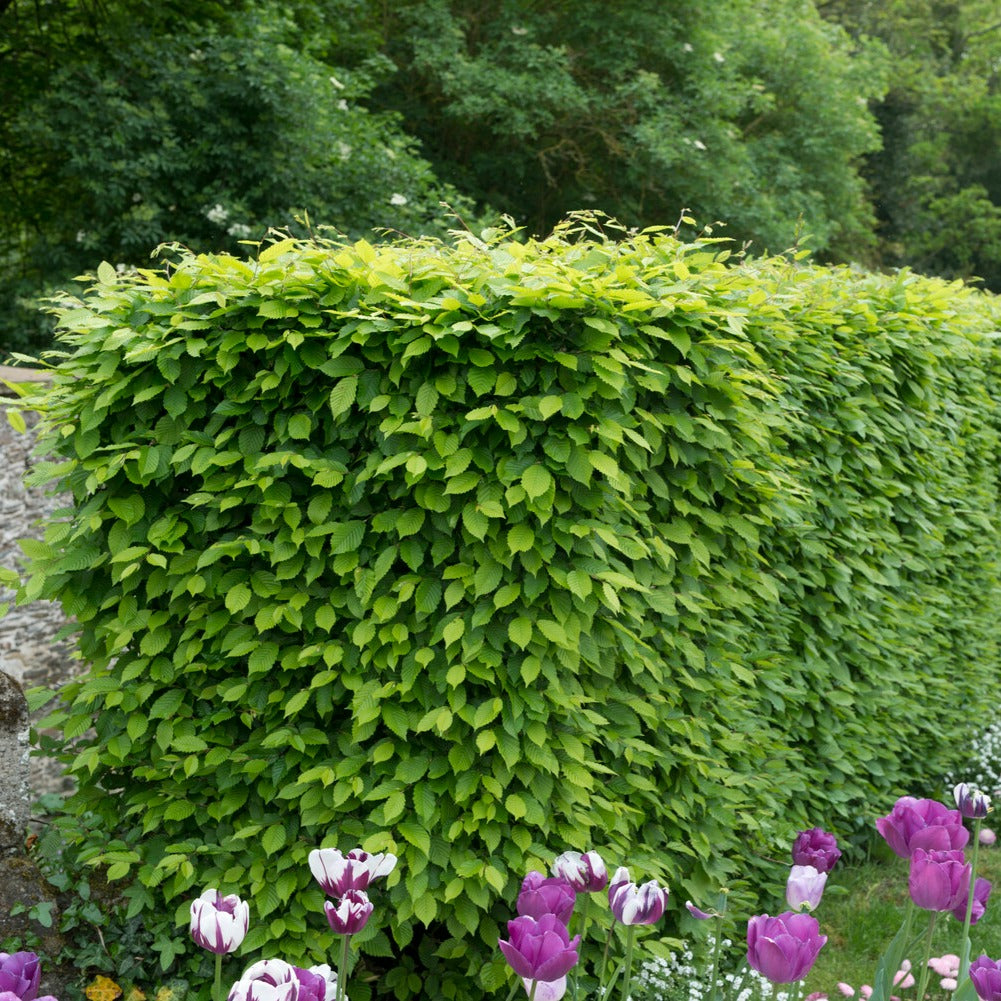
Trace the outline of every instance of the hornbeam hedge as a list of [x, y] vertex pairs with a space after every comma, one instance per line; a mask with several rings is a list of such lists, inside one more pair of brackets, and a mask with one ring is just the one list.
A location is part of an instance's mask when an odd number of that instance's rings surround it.
[[187, 902], [207, 885], [252, 898], [252, 928], [240, 955], [322, 961], [333, 949], [305, 857], [319, 844], [400, 855], [361, 941], [365, 966], [397, 994], [471, 998], [506, 981], [495, 943], [523, 875], [567, 848], [592, 849], [675, 886], [674, 900], [702, 899], [808, 820], [850, 835], [858, 818], [956, 765], [998, 682], [998, 426], [995, 300], [969, 289], [904, 273], [882, 278], [781, 259], [732, 262], [718, 244], [652, 231], [618, 241], [566, 227], [542, 242], [505, 234], [381, 245], [277, 241], [249, 260], [176, 251], [169, 267], [120, 276], [105, 264], [80, 300], [58, 305], [61, 342], [52, 384], [23, 401], [44, 416], [37, 478], [71, 494], [72, 505], [49, 520], [44, 543], [25, 543], [31, 569], [20, 599], [57, 598], [73, 617], [89, 674], [67, 687], [51, 719], [80, 788], [68, 805], [80, 856], [108, 867], [168, 962], [184, 947]]

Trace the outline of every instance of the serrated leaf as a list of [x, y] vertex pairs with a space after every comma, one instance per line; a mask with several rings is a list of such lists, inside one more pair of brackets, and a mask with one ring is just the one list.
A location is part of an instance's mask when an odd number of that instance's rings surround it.
[[332, 414], [335, 418], [347, 412], [353, 404], [356, 398], [358, 382], [358, 376], [352, 375], [340, 379], [331, 390], [329, 397], [329, 406]]
[[532, 549], [535, 541], [535, 536], [534, 531], [527, 525], [522, 523], [516, 525], [509, 530], [507, 538], [509, 550], [513, 553], [524, 552]]
[[521, 483], [526, 493], [530, 499], [534, 499], [546, 493], [552, 485], [553, 481], [552, 477], [548, 470], [540, 464], [535, 464], [527, 468], [521, 478]]

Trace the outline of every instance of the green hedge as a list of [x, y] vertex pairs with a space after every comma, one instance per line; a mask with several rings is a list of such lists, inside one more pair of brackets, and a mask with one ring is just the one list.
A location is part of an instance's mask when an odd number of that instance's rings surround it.
[[783, 854], [794, 826], [810, 820], [848, 833], [856, 817], [955, 762], [996, 681], [998, 424], [993, 299], [907, 273], [883, 279], [778, 260], [734, 263], [711, 241], [686, 245], [655, 231], [618, 242], [565, 229], [545, 241], [409, 241], [383, 246], [277, 242], [252, 261], [178, 253], [170, 269], [122, 277], [104, 265], [81, 301], [60, 305], [62, 354], [52, 387], [25, 400], [45, 417], [39, 478], [72, 492], [75, 506], [51, 519], [44, 544], [26, 544], [32, 571], [20, 598], [57, 597], [76, 618], [89, 675], [68, 688], [54, 717], [81, 788], [72, 802], [82, 856], [108, 864], [169, 960], [191, 897], [209, 884], [252, 897], [252, 928], [242, 952], [319, 961], [333, 951], [305, 857], [319, 843], [400, 854], [364, 936], [365, 961], [398, 995], [471, 996], [507, 981], [494, 944], [525, 872], [568, 848], [599, 848], [609, 861], [668, 879], [679, 902], [748, 872], [757, 848]]

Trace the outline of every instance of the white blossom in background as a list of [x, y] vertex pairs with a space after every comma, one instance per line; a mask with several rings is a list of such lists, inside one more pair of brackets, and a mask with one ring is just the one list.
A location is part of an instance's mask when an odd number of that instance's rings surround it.
[[251, 228], [247, 224], [241, 223], [235, 223], [227, 228], [228, 235], [241, 239], [248, 238], [251, 234]]
[[713, 53], [713, 57], [717, 63], [721, 63], [725, 62], [725, 58], [722, 53], [717, 51]]
[[701, 140], [696, 139], [693, 142], [694, 147], [700, 150], [704, 151], [708, 148]]
[[76, 234], [76, 243], [84, 243], [88, 236], [87, 232], [83, 230], [78, 230]]
[[345, 85], [334, 76], [330, 76], [329, 81], [335, 88], [343, 90]]
[[221, 225], [225, 223], [229, 216], [229, 211], [223, 206], [218, 203], [204, 213], [208, 220], [216, 224]]
[[346, 161], [351, 157], [353, 150], [352, 146], [342, 141], [337, 144], [337, 151], [339, 156], [342, 161]]
[[347, 101], [342, 99], [338, 102], [337, 107], [338, 109], [345, 112], [349, 110], [349, 107]]
[[402, 206], [408, 204], [408, 199], [403, 195], [399, 193], [393, 193], [389, 200], [391, 205], [396, 206]]

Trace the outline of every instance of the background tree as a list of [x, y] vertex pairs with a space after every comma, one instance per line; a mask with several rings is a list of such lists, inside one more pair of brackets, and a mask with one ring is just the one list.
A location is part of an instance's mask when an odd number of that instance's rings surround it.
[[879, 137], [866, 102], [882, 92], [881, 77], [870, 46], [853, 46], [841, 28], [821, 20], [813, 6], [800, 0], [722, 0], [709, 4], [688, 0], [667, 5], [651, 0], [613, 6], [597, 0], [536, 4], [510, 0], [406, 0], [393, 6], [383, 27], [383, 49], [398, 68], [373, 94], [381, 107], [400, 111], [438, 172], [483, 202], [501, 208], [536, 232], [547, 232], [569, 209], [597, 207], [634, 226], [674, 223], [681, 207], [690, 207], [701, 222], [725, 220], [730, 236], [779, 251], [793, 242], [800, 228], [812, 235], [814, 245], [837, 257], [860, 252], [870, 241], [872, 216], [857, 168], [861, 154], [878, 148]]
[[871, 184], [878, 225], [878, 263], [886, 267], [907, 265], [924, 272], [960, 278], [981, 277], [990, 289], [1001, 292], [1001, 62], [1001, 15], [993, 0], [830, 0], [819, 5], [823, 15], [845, 27], [856, 38], [879, 37], [890, 51], [888, 91], [875, 110], [884, 139], [883, 149], [870, 155], [864, 172]]
[[371, 112], [362, 105], [379, 65], [362, 59], [363, 35], [340, 46], [355, 62], [348, 71], [322, 61], [308, 31], [324, 25], [324, 9], [302, 24], [267, 3], [204, 4], [63, 2], [42, 4], [13, 0], [0, 10], [0, 86], [8, 97], [0, 108], [0, 227], [5, 239], [0, 261], [0, 294], [9, 304], [0, 313], [0, 344], [8, 349], [43, 343], [45, 318], [37, 312], [36, 297], [105, 259], [117, 264], [143, 265], [160, 242], [177, 241], [199, 250], [239, 250], [239, 240], [260, 240], [270, 226], [287, 227], [306, 209], [312, 219], [357, 236], [384, 225], [413, 233], [448, 227], [441, 200], [466, 208], [458, 193], [439, 183], [392, 112]]

